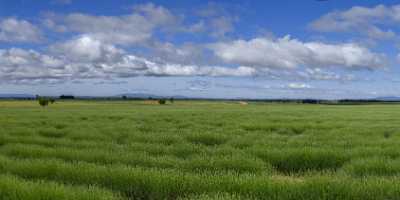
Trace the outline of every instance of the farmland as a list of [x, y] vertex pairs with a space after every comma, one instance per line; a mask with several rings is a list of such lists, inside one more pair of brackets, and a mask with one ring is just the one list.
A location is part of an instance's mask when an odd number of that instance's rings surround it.
[[58, 102], [42, 109], [36, 101], [0, 101], [0, 198], [12, 200], [21, 199], [49, 199], [107, 200], [122, 199], [267, 199], [271, 200], [358, 199], [363, 200], [400, 199], [400, 105], [312, 105], [265, 103], [251, 103], [245, 106], [236, 102], [177, 101], [172, 104], [160, 105], [139, 101], [72, 101]]

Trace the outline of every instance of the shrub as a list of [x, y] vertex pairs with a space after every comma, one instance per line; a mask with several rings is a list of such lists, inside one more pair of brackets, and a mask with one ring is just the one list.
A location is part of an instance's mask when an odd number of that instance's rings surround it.
[[161, 106], [162, 105], [166, 104], [166, 100], [164, 99], [159, 99], [158, 102]]
[[39, 97], [38, 101], [39, 105], [43, 107], [48, 106], [49, 102], [49, 99], [43, 97]]

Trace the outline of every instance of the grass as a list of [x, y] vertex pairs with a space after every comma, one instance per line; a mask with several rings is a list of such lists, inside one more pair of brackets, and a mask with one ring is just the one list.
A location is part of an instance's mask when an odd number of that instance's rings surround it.
[[166, 105], [149, 104], [140, 101], [61, 101], [43, 109], [35, 101], [0, 101], [0, 199], [118, 199], [122, 200], [135, 199], [271, 199], [275, 200], [330, 199], [397, 199], [400, 195], [400, 117], [400, 105], [313, 105], [252, 103], [244, 105], [234, 102], [180, 101]]
[[112, 193], [112, 192], [94, 187], [90, 186], [84, 187], [72, 186], [53, 182], [39, 181], [29, 181], [9, 175], [2, 174], [4, 175], [0, 175], [0, 198], [10, 200], [51, 200], [55, 199], [62, 200], [89, 200], [87, 199], [96, 200], [116, 200], [120, 198]]

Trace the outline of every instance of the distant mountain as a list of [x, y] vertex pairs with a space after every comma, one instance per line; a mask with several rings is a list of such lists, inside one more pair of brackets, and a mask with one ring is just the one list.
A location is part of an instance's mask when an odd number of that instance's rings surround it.
[[15, 98], [19, 99], [22, 98], [20, 99], [25, 98], [35, 98], [35, 95], [27, 94], [0, 94], [0, 98]]
[[386, 101], [400, 101], [400, 97], [392, 96], [389, 96], [385, 97], [378, 97], [373, 100]]
[[125, 94], [121, 94], [116, 96], [119, 97], [125, 96], [129, 98], [135, 98], [146, 99], [151, 98], [156, 99], [167, 98], [171, 98], [171, 97], [175, 99], [188, 99], [188, 97], [180, 95], [166, 96], [156, 95], [144, 93], [127, 93]]

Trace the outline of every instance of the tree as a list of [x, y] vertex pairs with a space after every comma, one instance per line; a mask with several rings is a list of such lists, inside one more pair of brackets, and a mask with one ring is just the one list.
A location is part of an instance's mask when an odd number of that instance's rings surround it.
[[62, 95], [58, 98], [61, 99], [74, 99], [76, 98], [72, 95]]
[[53, 98], [52, 98], [49, 100], [51, 104], [54, 104], [55, 103], [55, 99]]
[[170, 103], [174, 103], [174, 98], [172, 97], [169, 99]]
[[162, 105], [166, 104], [166, 100], [164, 99], [159, 99], [158, 102], [161, 106]]
[[39, 97], [38, 100], [39, 105], [43, 107], [43, 109], [46, 105], [47, 107], [49, 103], [49, 99], [43, 97]]
[[123, 95], [122, 98], [123, 100], [127, 100], [127, 96], [125, 95]]

